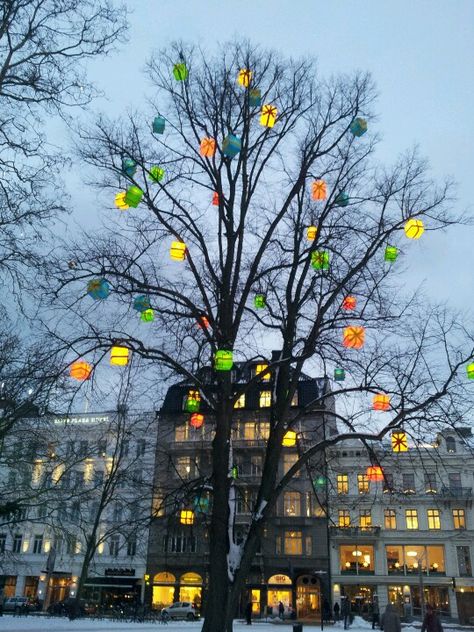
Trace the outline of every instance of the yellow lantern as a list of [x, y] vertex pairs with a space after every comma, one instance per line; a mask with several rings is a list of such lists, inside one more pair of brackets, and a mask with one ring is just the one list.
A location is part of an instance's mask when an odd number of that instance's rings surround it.
[[173, 241], [170, 248], [170, 259], [177, 261], [184, 261], [186, 256], [186, 244], [183, 242]]
[[116, 194], [115, 199], [115, 204], [117, 208], [121, 210], [125, 210], [129, 208], [129, 206], [126, 202], [125, 200], [126, 192], [120, 192]]
[[404, 229], [406, 236], [410, 239], [419, 239], [425, 231], [424, 226], [422, 220], [416, 219], [409, 219], [406, 223]]
[[181, 510], [180, 515], [180, 523], [184, 525], [193, 525], [194, 523], [194, 512], [191, 510]]
[[252, 73], [253, 72], [248, 69], [241, 69], [239, 72], [237, 81], [239, 85], [243, 87], [248, 88], [250, 84], [252, 77]]
[[110, 364], [114, 366], [125, 366], [128, 364], [129, 356], [129, 349], [125, 347], [119, 346], [113, 346], [111, 350], [110, 360]]
[[285, 447], [291, 447], [295, 445], [296, 443], [296, 438], [297, 436], [295, 431], [294, 431], [288, 430], [290, 431], [287, 431], [283, 438], [282, 445]]
[[391, 439], [392, 452], [404, 452], [408, 451], [408, 447], [407, 436], [405, 432], [401, 430], [396, 430], [392, 432]]
[[273, 127], [276, 121], [277, 113], [277, 108], [270, 104], [262, 105], [262, 109], [260, 119], [260, 124], [269, 128]]
[[317, 233], [317, 227], [312, 225], [307, 228], [307, 240], [309, 241], [313, 241], [316, 239]]

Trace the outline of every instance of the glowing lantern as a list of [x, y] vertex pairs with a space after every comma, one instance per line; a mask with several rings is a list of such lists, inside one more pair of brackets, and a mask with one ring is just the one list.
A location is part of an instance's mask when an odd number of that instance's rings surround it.
[[368, 127], [367, 122], [364, 118], [356, 117], [352, 122], [350, 126], [350, 130], [353, 135], [357, 137], [362, 136], [366, 132]]
[[352, 348], [359, 349], [363, 347], [365, 342], [365, 328], [361, 326], [350, 326], [343, 329], [343, 345], [348, 348]]
[[233, 363], [233, 352], [229, 350], [217, 350], [214, 356], [214, 366], [215, 370], [220, 371], [228, 371], [232, 369]]
[[335, 200], [335, 204], [338, 206], [344, 207], [348, 205], [349, 203], [349, 196], [346, 192], [342, 191], [336, 196]]
[[382, 393], [379, 393], [375, 395], [374, 394], [372, 406], [374, 410], [381, 411], [388, 411], [390, 408], [390, 396]]
[[199, 392], [194, 390], [190, 390], [187, 397], [186, 396], [184, 407], [184, 411], [192, 413], [199, 412], [200, 406], [200, 402], [201, 398]]
[[209, 498], [206, 496], [199, 496], [195, 498], [193, 503], [194, 507], [194, 511], [197, 513], [207, 513], [209, 510]]
[[165, 118], [159, 115], [155, 117], [153, 121], [152, 126], [153, 133], [158, 134], [163, 134], [165, 129]]
[[140, 318], [142, 322], [153, 322], [154, 320], [154, 313], [153, 309], [145, 309], [141, 314]]
[[237, 479], [238, 479], [238, 467], [234, 465], [231, 469], [231, 475], [234, 480]]
[[312, 200], [325, 200], [327, 197], [327, 188], [325, 180], [317, 180], [312, 182], [311, 189]]
[[178, 81], [183, 81], [187, 79], [188, 75], [188, 70], [185, 63], [176, 63], [173, 68], [173, 72], [174, 78]]
[[422, 220], [413, 219], [409, 219], [406, 223], [404, 229], [406, 236], [410, 239], [419, 239], [422, 235], [425, 229]]
[[260, 89], [251, 89], [249, 92], [249, 105], [254, 107], [256, 106], [260, 106], [262, 101], [261, 97], [261, 93]]
[[203, 415], [196, 412], [196, 413], [192, 414], [189, 422], [192, 427], [197, 429], [201, 427], [203, 427], [202, 426], [204, 422], [204, 417]]
[[222, 150], [224, 155], [230, 158], [235, 157], [241, 150], [241, 139], [230, 133], [223, 141]]
[[407, 436], [405, 432], [400, 430], [394, 430], [391, 435], [391, 444], [393, 452], [404, 452], [408, 451], [408, 447]]
[[111, 350], [110, 360], [110, 364], [114, 366], [125, 366], [128, 364], [129, 354], [129, 349], [125, 347], [119, 346], [113, 346]]
[[350, 311], [355, 309], [356, 307], [357, 301], [356, 297], [352, 296], [348, 296], [343, 299], [342, 308], [345, 310]]
[[215, 193], [214, 191], [212, 201], [212, 205], [217, 206], [219, 206], [219, 195], [216, 191]]
[[270, 104], [262, 105], [262, 109], [260, 119], [260, 124], [265, 127], [272, 128], [276, 122], [277, 112], [277, 108]]
[[209, 326], [209, 322], [208, 318], [204, 315], [201, 315], [197, 320], [197, 324], [199, 328], [203, 329], [207, 329]]
[[150, 309], [150, 298], [144, 295], [140, 295], [135, 298], [133, 303], [133, 307], [136, 311], [143, 312], [146, 310]]
[[314, 269], [325, 270], [329, 270], [329, 251], [315, 251], [311, 253], [311, 264]]
[[87, 294], [95, 300], [101, 300], [105, 299], [109, 296], [110, 292], [110, 287], [107, 281], [101, 277], [97, 279], [93, 279], [88, 283], [87, 288]]
[[122, 172], [126, 175], [130, 177], [133, 177], [136, 171], [137, 167], [136, 162], [132, 159], [128, 158], [124, 158], [122, 161]]
[[309, 241], [313, 241], [316, 239], [317, 233], [317, 227], [312, 225], [307, 228], [307, 233], [306, 233], [308, 242]]
[[345, 379], [345, 370], [342, 368], [338, 368], [334, 369], [334, 380], [337, 381], [344, 381]]
[[285, 434], [282, 441], [282, 445], [285, 447], [291, 447], [295, 445], [296, 443], [296, 432], [290, 430], [285, 433]]
[[129, 206], [125, 201], [126, 192], [124, 191], [116, 194], [115, 199], [115, 206], [121, 210], [125, 210], [129, 208]]
[[267, 307], [266, 306], [266, 300], [264, 295], [262, 294], [257, 294], [254, 298], [254, 306], [259, 309]]
[[211, 157], [215, 155], [216, 149], [216, 142], [214, 138], [206, 137], [201, 140], [200, 145], [200, 154], [205, 157]]
[[184, 525], [193, 525], [194, 523], [194, 512], [191, 510], [181, 510], [180, 515], [180, 523]]
[[149, 173], [149, 178], [151, 181], [156, 183], [161, 181], [164, 177], [165, 173], [164, 169], [156, 165], [155, 165], [150, 168]]
[[182, 242], [173, 241], [170, 248], [170, 259], [177, 261], [184, 261], [186, 256], [186, 244]]
[[92, 371], [92, 366], [88, 363], [84, 361], [75, 361], [70, 367], [69, 373], [71, 377], [79, 381], [84, 381], [89, 379], [91, 375]]
[[474, 379], [474, 363], [470, 363], [472, 364], [467, 365], [466, 370], [468, 379]]
[[380, 482], [384, 480], [383, 469], [379, 466], [369, 466], [366, 471], [367, 478], [372, 482]]
[[322, 488], [323, 490], [326, 484], [326, 479], [324, 476], [320, 475], [313, 481], [315, 487], [321, 490]]
[[124, 199], [125, 203], [131, 207], [136, 208], [140, 202], [143, 196], [143, 192], [138, 186], [132, 186], [127, 189], [126, 194]]
[[387, 245], [385, 251], [385, 256], [384, 254], [385, 261], [393, 262], [397, 259], [399, 252], [397, 248], [393, 246], [392, 246]]
[[250, 84], [252, 76], [252, 72], [248, 69], [241, 69], [239, 72], [237, 80], [238, 84], [242, 86], [243, 87], [248, 88]]

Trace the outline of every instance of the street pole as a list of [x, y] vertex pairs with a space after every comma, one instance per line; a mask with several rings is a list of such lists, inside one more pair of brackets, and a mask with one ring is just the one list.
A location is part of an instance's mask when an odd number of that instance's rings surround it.
[[420, 597], [421, 617], [422, 622], [424, 618], [425, 607], [424, 590], [423, 576], [421, 560], [420, 559], [419, 568], [419, 581]]

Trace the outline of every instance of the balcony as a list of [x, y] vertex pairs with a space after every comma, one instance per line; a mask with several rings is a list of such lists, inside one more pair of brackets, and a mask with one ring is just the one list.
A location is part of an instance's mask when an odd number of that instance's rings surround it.
[[449, 499], [460, 499], [458, 500], [468, 499], [472, 498], [472, 488], [468, 487], [442, 487], [439, 494], [442, 498]]
[[352, 526], [345, 527], [335, 526], [329, 526], [330, 530], [333, 537], [351, 537], [349, 538], [360, 537], [362, 538], [367, 537], [377, 537], [380, 533], [381, 527], [379, 526], [364, 527]]

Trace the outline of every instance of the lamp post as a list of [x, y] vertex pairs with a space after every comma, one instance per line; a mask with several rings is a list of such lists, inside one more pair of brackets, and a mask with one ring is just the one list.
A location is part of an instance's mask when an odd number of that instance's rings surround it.
[[321, 630], [324, 630], [324, 625], [323, 606], [323, 602], [322, 581], [322, 576], [328, 574], [327, 571], [321, 570], [316, 570], [312, 573], [319, 576], [319, 595], [320, 601], [321, 623]]

